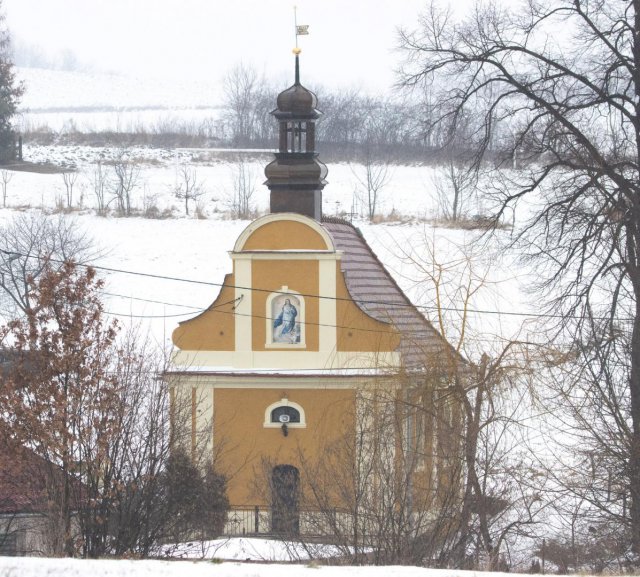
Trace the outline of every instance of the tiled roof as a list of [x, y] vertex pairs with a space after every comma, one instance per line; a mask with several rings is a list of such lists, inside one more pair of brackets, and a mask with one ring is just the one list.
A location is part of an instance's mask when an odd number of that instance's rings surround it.
[[0, 514], [26, 513], [43, 511], [46, 507], [47, 499], [46, 481], [47, 477], [47, 464], [43, 459], [31, 451], [21, 447], [10, 447], [4, 444], [0, 449]]
[[337, 250], [343, 251], [342, 268], [350, 295], [363, 311], [377, 320], [393, 324], [402, 334], [400, 348], [404, 367], [411, 370], [424, 369], [436, 359], [440, 363], [447, 362], [464, 362], [451, 346], [406, 296], [372, 250], [360, 232], [350, 223], [342, 219], [324, 218], [322, 225], [332, 236]]
[[[50, 508], [49, 497], [52, 483], [55, 490], [61, 492], [64, 480], [62, 470], [56, 465], [48, 461], [33, 451], [12, 441], [0, 438], [0, 515], [27, 513], [41, 513], [46, 511]], [[71, 478], [71, 505], [75, 510], [87, 493], [86, 487], [77, 479]]]

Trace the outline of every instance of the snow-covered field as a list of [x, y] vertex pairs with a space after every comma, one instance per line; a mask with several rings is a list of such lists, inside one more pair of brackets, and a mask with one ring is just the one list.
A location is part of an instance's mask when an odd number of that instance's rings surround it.
[[[135, 158], [140, 170], [132, 196], [136, 217], [96, 216], [92, 179], [98, 162], [112, 158], [119, 150], [76, 146], [26, 146], [24, 152], [27, 161], [49, 162], [77, 170], [78, 176], [73, 188], [73, 206], [66, 218], [72, 218], [95, 239], [102, 255], [93, 264], [124, 272], [105, 271], [107, 309], [116, 316], [149, 326], [158, 343], [167, 343], [177, 322], [199, 312], [213, 301], [225, 274], [232, 270], [228, 252], [248, 222], [228, 218], [239, 164], [210, 150], [133, 148], [127, 151], [128, 158]], [[398, 166], [393, 168], [387, 185], [380, 193], [379, 212], [383, 221], [375, 225], [356, 216], [354, 221], [383, 262], [415, 303], [423, 307], [427, 316], [435, 317], [433, 286], [427, 279], [435, 261], [444, 267], [444, 288], [452, 293], [448, 307], [456, 309], [455, 288], [468, 272], [468, 256], [477, 277], [485, 276], [484, 288], [476, 294], [470, 308], [484, 312], [471, 315], [473, 323], [489, 338], [514, 335], [526, 317], [500, 314], [531, 311], [521, 287], [527, 283], [526, 273], [501, 246], [511, 233], [507, 227], [494, 238], [479, 238], [480, 232], [434, 226], [428, 219], [438, 212], [432, 181], [439, 176], [434, 167]], [[0, 210], [0, 220], [10, 219], [18, 212], [60, 212], [68, 203], [62, 175], [12, 171], [7, 186], [7, 208]], [[325, 215], [339, 215], [363, 208], [355, 191], [362, 165], [330, 164], [323, 205]], [[182, 166], [193, 168], [204, 193], [198, 202], [203, 219], [185, 215], [184, 203], [172, 194]], [[255, 189], [252, 200], [258, 213], [265, 213], [268, 206], [268, 191], [262, 183], [270, 153], [249, 152], [244, 167]], [[162, 220], [141, 217], [151, 206], [173, 216]], [[445, 311], [452, 320], [460, 316], [456, 310]]]
[[187, 559], [196, 560], [201, 559], [235, 561], [288, 562], [301, 562], [313, 560], [340, 557], [340, 549], [333, 545], [300, 542], [259, 538], [235, 537], [237, 538], [223, 538], [210, 541], [204, 541], [161, 546], [154, 557], [165, 557], [175, 559]]
[[[78, 171], [73, 200], [73, 217], [93, 235], [105, 254], [94, 264], [184, 280], [169, 280], [118, 273], [108, 273], [109, 293], [109, 309], [119, 316], [127, 315], [149, 325], [159, 342], [166, 342], [176, 323], [207, 306], [217, 294], [217, 285], [232, 266], [227, 254], [246, 223], [227, 219], [240, 169], [255, 189], [251, 202], [259, 215], [268, 209], [268, 191], [264, 185], [264, 167], [271, 159], [270, 151], [234, 152], [203, 149], [100, 148], [83, 146], [27, 146], [24, 151], [25, 159], [35, 162], [49, 162]], [[472, 331], [468, 335], [469, 347], [491, 349], [492, 342], [518, 334], [531, 340], [529, 313], [538, 309], [523, 289], [531, 284], [531, 276], [504, 247], [512, 233], [507, 227], [491, 238], [480, 238], [479, 232], [433, 226], [432, 219], [440, 214], [435, 183], [444, 177], [440, 169], [430, 166], [392, 166], [389, 171], [387, 184], [380, 191], [377, 212], [383, 222], [372, 224], [356, 215], [366, 214], [363, 189], [364, 168], [358, 164], [330, 163], [328, 184], [323, 193], [324, 215], [355, 214], [356, 225], [403, 289], [430, 316], [435, 319], [433, 283], [426, 279], [435, 270], [433, 261], [442, 266], [446, 308], [457, 309], [462, 298], [455, 290], [470, 274], [483, 284], [470, 303], [472, 327], [477, 339], [474, 346]], [[107, 128], [126, 131], [135, 125], [155, 126], [173, 122], [217, 122], [222, 100], [222, 79], [205, 77], [179, 83], [136, 79], [125, 76], [19, 68], [18, 73], [28, 87], [22, 102], [22, 125], [45, 124], [58, 131], [71, 124], [86, 130]], [[97, 164], [123, 153], [138, 163], [140, 171], [132, 199], [138, 214], [153, 210], [172, 215], [171, 219], [96, 217], [92, 182]], [[7, 188], [7, 206], [14, 208], [56, 211], [66, 204], [66, 192], [61, 174], [13, 173]], [[203, 193], [198, 206], [206, 221], [185, 217], [183, 203], [173, 195], [183, 166], [195, 169]], [[470, 215], [485, 213], [485, 207], [475, 199], [468, 209]], [[450, 326], [455, 326], [460, 311], [445, 310]], [[11, 210], [0, 210], [0, 219], [10, 218]], [[212, 285], [193, 284], [189, 280]]]
[[84, 131], [105, 130], [132, 132], [139, 128], [151, 130], [163, 125], [192, 123], [195, 127], [218, 118], [222, 99], [222, 83], [220, 78], [189, 79], [178, 82], [144, 79], [123, 75], [66, 71], [31, 68], [18, 68], [17, 77], [25, 83], [26, 91], [21, 102], [18, 128], [23, 131], [32, 130], [46, 126], [55, 131], [68, 130], [73, 127]]
[[389, 566], [380, 567], [362, 566], [325, 566], [314, 564], [303, 565], [265, 564], [246, 564], [235, 562], [214, 563], [206, 561], [174, 561], [88, 560], [21, 558], [0, 558], [0, 576], [5, 577], [145, 577], [301, 577], [307, 576], [338, 577], [472, 577], [479, 575], [490, 577], [507, 577], [508, 573], [482, 573], [466, 571], [440, 570], [411, 567]]

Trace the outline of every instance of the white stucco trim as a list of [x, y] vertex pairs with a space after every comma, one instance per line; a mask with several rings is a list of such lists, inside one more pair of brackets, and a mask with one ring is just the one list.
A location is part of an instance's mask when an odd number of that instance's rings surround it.
[[168, 373], [168, 380], [174, 388], [190, 388], [195, 381], [200, 386], [205, 386], [215, 389], [262, 389], [286, 391], [295, 391], [306, 390], [310, 391], [325, 390], [340, 390], [367, 389], [373, 387], [401, 387], [401, 381], [393, 374], [378, 375], [374, 377], [369, 375], [353, 377], [345, 377], [338, 375], [331, 378], [314, 375], [303, 375], [289, 376], [277, 379], [272, 375], [204, 374], [174, 374]]
[[199, 351], [179, 350], [174, 354], [173, 363], [176, 369], [191, 370], [197, 371], [201, 367], [232, 367], [236, 369], [247, 369], [320, 370], [329, 371], [333, 369], [373, 369], [383, 371], [393, 371], [401, 368], [401, 360], [400, 355], [397, 351], [381, 352], [347, 352], [325, 351], [310, 351], [295, 349], [282, 350], [254, 351], [247, 350], [241, 351]]
[[318, 263], [319, 269], [319, 293], [323, 298], [319, 298], [319, 317], [320, 321], [318, 329], [319, 331], [319, 350], [328, 353], [337, 349], [337, 291], [336, 287], [337, 283], [337, 269], [335, 261], [322, 260]]
[[267, 250], [263, 251], [248, 251], [236, 253], [231, 251], [228, 253], [233, 261], [251, 260], [307, 260], [330, 261], [334, 262], [342, 259], [343, 251], [338, 251], [334, 252], [330, 251], [278, 251]]
[[326, 249], [335, 253], [335, 247], [332, 239], [328, 232], [324, 229], [318, 221], [306, 216], [294, 213], [273, 213], [257, 219], [248, 225], [240, 235], [235, 243], [233, 251], [235, 253], [243, 251], [245, 244], [250, 236], [261, 227], [272, 222], [283, 221], [292, 221], [301, 223], [307, 225], [319, 234], [322, 238], [326, 245]]
[[213, 449], [213, 433], [214, 429], [213, 425], [214, 411], [214, 390], [210, 387], [206, 386], [200, 382], [194, 385], [196, 392], [196, 413], [195, 418], [196, 430], [192, 433], [203, 437], [198, 439], [199, 448], [210, 454]]
[[252, 292], [248, 287], [252, 287], [252, 270], [251, 261], [241, 261], [236, 263], [234, 267], [235, 281], [235, 296], [236, 300], [235, 311], [235, 351], [240, 352], [252, 350]]
[[300, 415], [300, 423], [287, 423], [287, 428], [306, 428], [307, 425], [305, 412], [302, 406], [292, 401], [291, 401], [286, 397], [268, 406], [265, 410], [265, 416], [263, 426], [265, 428], [281, 428], [283, 423], [275, 423], [271, 422], [271, 412], [275, 409], [281, 406], [288, 406], [297, 410]]

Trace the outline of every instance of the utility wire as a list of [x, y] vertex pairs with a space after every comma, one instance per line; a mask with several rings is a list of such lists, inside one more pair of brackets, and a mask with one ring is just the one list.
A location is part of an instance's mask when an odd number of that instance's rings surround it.
[[[205, 308], [193, 307], [189, 305], [182, 305], [175, 303], [166, 303], [162, 301], [157, 301], [136, 297], [128, 297], [121, 295], [112, 295], [124, 298], [132, 298], [136, 300], [179, 306], [189, 307], [197, 311], [197, 315], [213, 310], [217, 313], [273, 321], [274, 318], [261, 315], [243, 313], [235, 312], [235, 305], [232, 310], [226, 311], [217, 309], [226, 305], [239, 301], [241, 299], [236, 299]], [[342, 329], [350, 331], [355, 331], [384, 334], [389, 335], [397, 335], [398, 332], [391, 330], [373, 329], [343, 325], [336, 325], [325, 323], [317, 323], [305, 321], [301, 323], [306, 326], [315, 326]], [[105, 313], [117, 317], [140, 318], [170, 318], [194, 314], [189, 312], [172, 315], [135, 315], [127, 313], [118, 313], [105, 310]], [[404, 331], [404, 335], [410, 335], [415, 338], [423, 334], [432, 334], [437, 331], [434, 326], [432, 329], [413, 329], [409, 331]], [[464, 340], [486, 343], [489, 338], [475, 338], [467, 335]], [[506, 340], [496, 336], [496, 340]]]
[[[396, 302], [360, 299], [354, 299], [346, 297], [332, 297], [324, 295], [305, 293], [298, 293], [302, 297], [348, 302], [353, 302], [365, 305], [375, 305], [387, 307], [406, 308], [427, 311], [441, 311], [465, 313], [528, 317], [528, 318], [585, 319], [584, 315], [566, 315], [559, 313], [543, 313], [508, 311], [502, 311], [487, 309], [477, 309], [428, 305], [415, 305], [409, 302]], [[77, 265], [111, 273], [124, 274], [149, 278], [224, 288], [229, 288], [257, 292], [263, 292], [271, 294], [290, 294], [282, 291], [254, 287], [250, 287], [190, 279], [179, 277], [134, 271], [92, 264], [76, 263]], [[34, 255], [26, 255], [0, 249], [0, 252], [11, 255], [17, 255], [26, 258], [38, 258]], [[633, 321], [631, 317], [618, 317], [614, 320], [623, 321]], [[593, 317], [593, 320], [602, 320], [609, 321], [612, 317]], [[51, 262], [64, 263], [65, 261], [51, 258]], [[179, 306], [189, 306], [187, 305], [175, 305]]]
[[[298, 293], [302, 297], [348, 302], [354, 302], [366, 305], [376, 305], [388, 307], [409, 308], [426, 311], [436, 311], [441, 310], [451, 312], [527, 317], [532, 318], [549, 318], [564, 319], [568, 318], [583, 319], [584, 315], [566, 315], [558, 313], [543, 313], [508, 311], [502, 311], [487, 309], [476, 309], [430, 305], [415, 305], [409, 302], [396, 302], [335, 297], [308, 293]], [[224, 288], [229, 288], [257, 292], [265, 292], [271, 294], [290, 294], [282, 291], [206, 281], [177, 277], [132, 271], [97, 265], [81, 265], [108, 272], [133, 275], [166, 280]], [[632, 317], [622, 317], [615, 320], [626, 321], [632, 321]], [[594, 317], [594, 320], [611, 320], [610, 317]]]
[[[205, 308], [182, 304], [120, 294], [102, 290], [101, 289], [100, 293], [107, 296], [169, 306], [188, 308], [193, 310], [188, 312], [172, 314], [153, 315], [143, 314], [121, 313], [105, 309], [103, 313], [116, 317], [147, 319], [174, 318], [196, 314], [197, 315], [213, 310], [222, 314], [230, 314], [240, 316], [273, 321], [274, 318], [261, 315], [241, 313], [235, 312], [235, 305], [231, 311], [219, 311], [218, 308], [240, 301], [242, 297], [236, 298], [217, 305], [211, 305]], [[327, 323], [317, 323], [305, 321], [303, 325], [345, 329], [345, 330], [387, 334], [397, 334], [397, 332], [392, 330], [371, 329], [344, 325], [335, 325]], [[413, 335], [418, 335], [422, 333], [431, 333], [432, 331], [428, 329], [419, 329], [407, 331]]]
[[[150, 299], [128, 295], [124, 295], [105, 291], [99, 291], [104, 295], [119, 298], [140, 301], [155, 304], [159, 304], [178, 307], [187, 308], [199, 311], [206, 310], [201, 307], [197, 307], [192, 305], [188, 305]], [[189, 314], [188, 312], [183, 314]]]
[[[229, 301], [205, 308], [193, 307], [189, 305], [184, 305], [174, 304], [174, 306], [182, 306], [192, 308], [202, 313], [214, 310], [218, 313], [272, 321], [276, 319], [271, 317], [260, 315], [243, 313], [239, 313], [234, 310], [227, 311], [217, 310], [221, 307], [238, 301], [240, 299], [234, 299]], [[302, 324], [309, 326], [325, 327], [388, 334], [397, 334], [397, 331], [389, 330], [371, 329], [354, 327], [343, 325], [336, 325], [325, 323], [316, 323], [305, 320]], [[168, 318], [188, 315], [193, 313], [188, 312], [170, 315], [144, 315], [122, 314], [115, 313], [111, 311], [105, 311], [105, 313], [115, 316], [120, 316], [134, 318]], [[172, 306], [173, 304], [164, 302], [135, 297], [130, 297], [136, 300], [153, 303], [165, 304]], [[130, 298], [122, 295], [104, 292], [103, 294], [124, 298]], [[425, 332], [430, 332], [425, 330], [423, 331], [411, 331], [412, 333]]]

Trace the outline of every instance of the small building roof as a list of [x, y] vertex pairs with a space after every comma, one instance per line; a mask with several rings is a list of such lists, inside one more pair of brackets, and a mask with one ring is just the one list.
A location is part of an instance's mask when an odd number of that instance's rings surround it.
[[0, 495], [0, 514], [9, 514], [41, 512], [46, 509], [47, 499], [46, 481], [47, 477], [47, 462], [32, 451], [23, 447], [3, 444], [0, 448]]
[[[0, 515], [9, 515], [31, 513], [42, 513], [48, 510], [51, 505], [49, 501], [51, 482], [62, 487], [63, 479], [62, 470], [55, 464], [42, 457], [32, 450], [12, 441], [6, 443], [3, 438], [0, 442]], [[86, 487], [79, 479], [72, 479], [71, 484], [72, 491], [71, 498], [71, 504], [74, 510], [86, 494]]]

